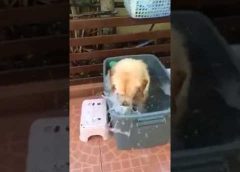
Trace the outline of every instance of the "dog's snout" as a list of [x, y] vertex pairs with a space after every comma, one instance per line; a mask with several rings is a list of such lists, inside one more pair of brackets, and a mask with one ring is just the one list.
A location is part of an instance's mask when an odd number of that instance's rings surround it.
[[128, 106], [129, 104], [128, 105], [127, 101], [123, 101], [122, 105], [124, 106]]

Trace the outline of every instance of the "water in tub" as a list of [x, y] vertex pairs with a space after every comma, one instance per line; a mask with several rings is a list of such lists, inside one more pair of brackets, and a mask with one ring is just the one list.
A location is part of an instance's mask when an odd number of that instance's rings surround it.
[[170, 85], [168, 81], [164, 78], [159, 78], [155, 76], [151, 76], [151, 81], [149, 91], [149, 96], [146, 102], [145, 111], [149, 113], [150, 112], [162, 111], [167, 109], [168, 107], [169, 109], [170, 101]]

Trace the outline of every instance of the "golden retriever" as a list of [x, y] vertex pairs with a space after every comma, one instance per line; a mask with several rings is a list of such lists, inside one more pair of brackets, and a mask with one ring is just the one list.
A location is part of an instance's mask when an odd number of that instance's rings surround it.
[[134, 59], [130, 58], [125, 58], [116, 63], [110, 71], [110, 78], [111, 88], [112, 92], [117, 94], [120, 102], [122, 106], [128, 106], [132, 107], [135, 106], [139, 107], [143, 107], [146, 100], [148, 96], [149, 87], [150, 83], [150, 78], [148, 68], [146, 64], [141, 60]]

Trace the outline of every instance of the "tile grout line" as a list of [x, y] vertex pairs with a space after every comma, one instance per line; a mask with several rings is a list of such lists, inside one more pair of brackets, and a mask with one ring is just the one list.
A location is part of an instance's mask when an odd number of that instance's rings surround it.
[[101, 169], [101, 172], [103, 172], [102, 163], [102, 155], [100, 143], [100, 138], [99, 141], [99, 145], [100, 159], [100, 163], [101, 167], [100, 165]]

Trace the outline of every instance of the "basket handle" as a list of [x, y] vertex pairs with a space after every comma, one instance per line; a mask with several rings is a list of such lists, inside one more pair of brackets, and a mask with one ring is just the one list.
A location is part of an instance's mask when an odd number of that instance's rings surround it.
[[140, 127], [152, 125], [163, 124], [161, 123], [165, 124], [166, 122], [166, 118], [164, 117], [143, 117], [145, 118], [141, 118], [137, 119], [137, 127]]

